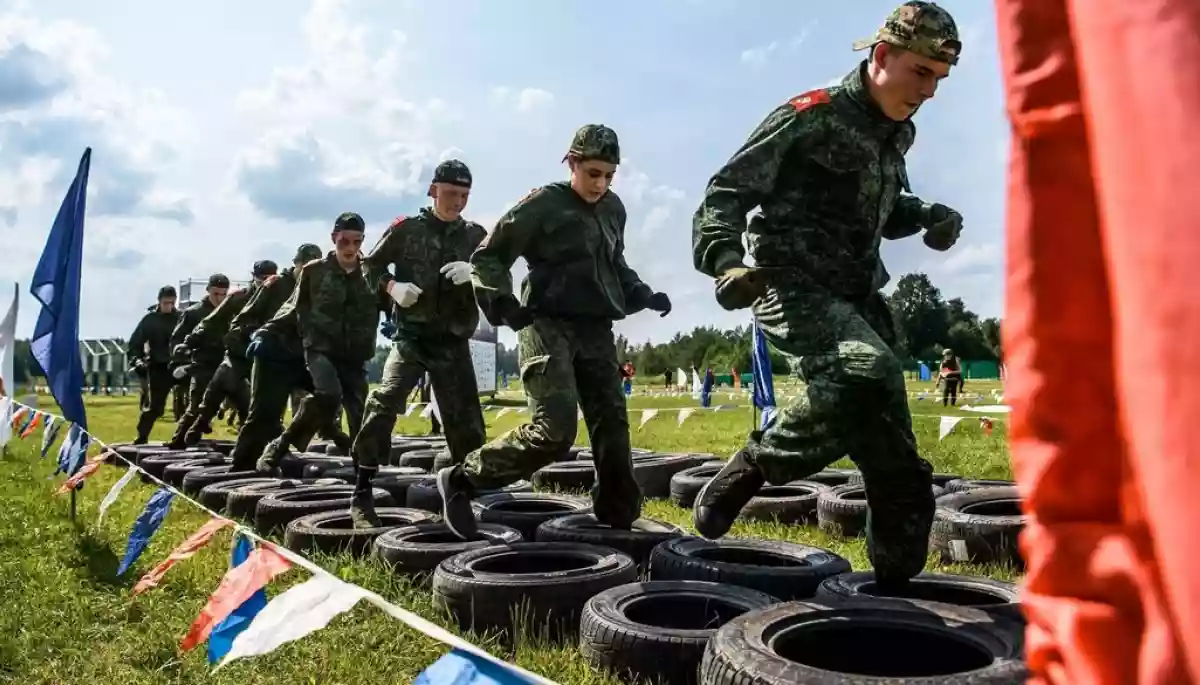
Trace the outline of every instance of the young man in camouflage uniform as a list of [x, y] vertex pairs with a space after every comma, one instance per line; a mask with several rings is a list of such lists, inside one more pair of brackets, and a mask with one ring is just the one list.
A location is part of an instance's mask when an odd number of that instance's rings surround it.
[[[806, 92], [774, 110], [726, 165], [712, 178], [694, 220], [693, 251], [695, 268], [716, 279], [716, 298], [728, 310], [751, 306], [766, 339], [785, 356], [807, 384], [806, 391], [758, 431], [697, 496], [694, 513], [696, 529], [709, 539], [724, 536], [742, 508], [765, 482], [781, 483], [804, 478], [848, 453], [862, 471], [870, 504], [868, 549], [880, 584], [902, 585], [924, 568], [934, 506], [930, 465], [917, 452], [901, 367], [889, 346], [892, 335], [888, 310], [877, 290], [887, 281], [879, 254], [880, 238], [899, 239], [925, 230], [924, 243], [936, 250], [949, 250], [961, 232], [962, 216], [944, 205], [927, 203], [910, 194], [904, 159], [916, 133], [910, 117], [948, 75], [962, 48], [951, 15], [936, 5], [913, 0], [896, 9], [873, 38], [855, 43], [855, 49], [870, 49], [869, 56], [837, 86]], [[747, 232], [756, 267], [743, 265], [742, 232]], [[746, 213], [758, 205], [763, 212], [745, 226]]]
[[[647, 308], [666, 315], [672, 307], [668, 296], [645, 285], [624, 260], [625, 206], [610, 188], [620, 157], [617, 134], [605, 126], [586, 125], [577, 132], [565, 160], [570, 163], [571, 181], [550, 184], [532, 192], [504, 215], [471, 259], [476, 300], [492, 325], [506, 325], [517, 331], [522, 377], [532, 420], [467, 455], [466, 463], [442, 470], [437, 477], [446, 523], [459, 536], [468, 540], [478, 535], [469, 500], [476, 489], [500, 487], [526, 477], [568, 450], [577, 434], [577, 408], [582, 408], [595, 459], [597, 480], [593, 493], [595, 515], [603, 524], [626, 529], [640, 516], [641, 494], [633, 475], [626, 398], [622, 391], [612, 323]], [[510, 269], [518, 257], [525, 257], [530, 271], [522, 286], [523, 304], [513, 295]]]
[[227, 352], [225, 338], [234, 317], [244, 309], [266, 279], [276, 277], [278, 268], [274, 261], [260, 260], [253, 265], [251, 287], [231, 292], [213, 312], [203, 319], [185, 339], [184, 343], [190, 351], [193, 365], [200, 364], [208, 366], [216, 360], [216, 367], [189, 424], [182, 421], [168, 446], [176, 450], [196, 445], [211, 428], [211, 422], [218, 413], [227, 398], [231, 398], [238, 413], [245, 417], [249, 404], [248, 365], [243, 362], [245, 347]]
[[230, 284], [228, 277], [223, 274], [213, 274], [208, 281], [205, 298], [187, 309], [182, 315], [171, 337], [173, 370], [171, 375], [183, 385], [177, 387], [176, 394], [185, 389], [187, 400], [183, 414], [178, 418], [176, 431], [169, 444], [182, 448], [184, 434], [196, 416], [205, 391], [221, 360], [209, 354], [194, 359], [190, 348], [186, 341], [200, 323], [212, 313], [226, 298]]
[[306, 264], [301, 271], [292, 295], [271, 321], [264, 325], [263, 331], [289, 343], [298, 342], [313, 385], [313, 393], [303, 401], [299, 412], [281, 435], [268, 444], [256, 466], [261, 473], [274, 473], [291, 444], [307, 445], [319, 429], [341, 432], [335, 425], [339, 406], [344, 406], [351, 435], [356, 434], [362, 420], [367, 390], [366, 363], [374, 356], [380, 312], [377, 290], [371, 287], [363, 271], [360, 253], [366, 226], [358, 214], [347, 212], [337, 217], [331, 237], [336, 247], [324, 258]]
[[163, 286], [158, 293], [158, 304], [142, 317], [128, 341], [127, 354], [142, 382], [141, 411], [137, 425], [137, 435], [133, 444], [145, 444], [156, 421], [164, 413], [168, 394], [171, 390], [173, 380], [169, 366], [171, 354], [171, 336], [181, 316], [176, 308], [177, 294], [173, 286]]
[[473, 295], [469, 259], [487, 233], [481, 225], [462, 219], [472, 183], [470, 171], [462, 161], [450, 160], [436, 166], [429, 192], [434, 204], [415, 216], [396, 219], [363, 262], [371, 284], [389, 296], [394, 324], [393, 345], [383, 369], [382, 380], [366, 402], [366, 419], [352, 449], [357, 468], [355, 505], [350, 512], [357, 526], [379, 525], [372, 503], [371, 481], [390, 448], [390, 436], [398, 414], [404, 410], [405, 400], [426, 372], [437, 388], [438, 409], [449, 419], [445, 429], [450, 456], [456, 464], [484, 443], [486, 433], [468, 341], [478, 326], [478, 309]]
[[233, 319], [225, 336], [225, 344], [232, 359], [238, 349], [250, 368], [250, 398], [243, 425], [231, 454], [235, 470], [253, 470], [256, 461], [268, 443], [283, 431], [282, 419], [288, 398], [294, 387], [302, 384], [303, 360], [298, 356], [295, 360], [279, 359], [258, 353], [262, 343], [252, 342], [252, 338], [261, 327], [274, 316], [293, 293], [300, 269], [307, 263], [321, 259], [323, 253], [317, 245], [307, 243], [299, 246], [294, 256], [291, 267], [283, 269], [275, 278], [269, 279], [257, 290], [243, 309]]

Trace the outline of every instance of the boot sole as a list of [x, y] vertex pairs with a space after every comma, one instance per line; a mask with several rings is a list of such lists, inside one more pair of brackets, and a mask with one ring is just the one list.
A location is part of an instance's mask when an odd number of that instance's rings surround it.
[[454, 524], [453, 517], [449, 516], [449, 499], [446, 494], [450, 487], [450, 472], [453, 467], [446, 467], [437, 473], [435, 480], [438, 493], [441, 500], [443, 521], [452, 533], [464, 541], [470, 541], [472, 538], [461, 531]]

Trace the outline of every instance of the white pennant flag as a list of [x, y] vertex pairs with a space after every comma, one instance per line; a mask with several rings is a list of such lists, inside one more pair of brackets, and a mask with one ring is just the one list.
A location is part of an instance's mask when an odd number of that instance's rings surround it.
[[407, 406], [403, 416], [410, 417], [417, 408], [421, 406], [421, 403], [412, 403]]
[[11, 427], [13, 407], [10, 398], [6, 397], [0, 397], [0, 447], [5, 446], [11, 437]]
[[233, 640], [229, 651], [214, 671], [219, 670], [236, 659], [270, 653], [284, 644], [298, 640], [324, 627], [336, 617], [352, 608], [368, 594], [361, 588], [341, 581], [329, 574], [316, 574], [304, 583], [294, 586], [275, 598], [255, 616], [250, 625]]
[[497, 414], [495, 418], [498, 419], [504, 416], [513, 409], [509, 407], [502, 407]]
[[961, 421], [963, 417], [957, 416], [942, 416], [940, 421], [939, 436], [939, 442], [950, 434], [957, 424]]
[[694, 408], [685, 408], [680, 410], [678, 414], [678, 425], [682, 425], [685, 420], [693, 414], [697, 410]]
[[577, 421], [581, 421], [584, 419], [584, 415], [582, 409], [579, 409], [577, 413]]
[[133, 479], [137, 472], [137, 468], [131, 465], [121, 479], [116, 482], [100, 503], [97, 525], [101, 523], [108, 508], [114, 503], [125, 486]]
[[644, 409], [642, 413], [641, 421], [639, 427], [639, 431], [651, 420], [659, 413], [659, 409]]

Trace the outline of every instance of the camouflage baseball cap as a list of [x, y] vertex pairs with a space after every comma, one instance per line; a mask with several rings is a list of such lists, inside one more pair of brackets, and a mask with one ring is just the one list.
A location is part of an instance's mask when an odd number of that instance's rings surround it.
[[252, 274], [254, 277], [263, 278], [277, 274], [278, 268], [276, 263], [270, 260], [259, 260], [254, 263], [252, 269]]
[[323, 255], [321, 248], [314, 244], [306, 243], [299, 246], [292, 263], [306, 263], [316, 259], [320, 259]]
[[854, 50], [864, 50], [882, 42], [905, 49], [925, 57], [953, 65], [957, 63], [962, 47], [955, 21], [946, 10], [933, 3], [922, 0], [909, 0], [890, 14], [883, 26], [870, 38], [857, 41], [852, 45]]
[[345, 212], [338, 216], [333, 227], [335, 231], [345, 230], [365, 232], [365, 223], [359, 214], [352, 212]]
[[609, 127], [597, 124], [589, 124], [580, 128], [574, 136], [568, 155], [575, 155], [583, 159], [594, 159], [614, 164], [620, 164], [620, 152], [617, 134]]
[[466, 188], [470, 188], [472, 184], [472, 176], [470, 171], [466, 164], [458, 160], [452, 160], [442, 161], [435, 169], [433, 176], [433, 183], [446, 183], [459, 186]]

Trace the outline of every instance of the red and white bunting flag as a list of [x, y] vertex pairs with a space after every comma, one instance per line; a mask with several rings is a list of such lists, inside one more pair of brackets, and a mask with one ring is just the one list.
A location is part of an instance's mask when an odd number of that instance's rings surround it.
[[225, 528], [233, 525], [233, 521], [228, 519], [213, 517], [182, 543], [164, 560], [144, 575], [134, 587], [131, 593], [136, 596], [149, 589], [155, 587], [169, 569], [178, 563], [189, 558], [209, 543], [216, 533]]

